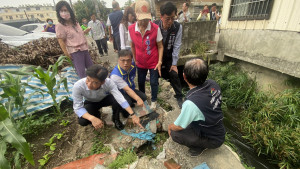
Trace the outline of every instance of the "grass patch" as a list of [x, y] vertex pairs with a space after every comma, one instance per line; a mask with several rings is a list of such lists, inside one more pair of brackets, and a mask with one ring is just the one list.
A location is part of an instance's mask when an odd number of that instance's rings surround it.
[[173, 109], [173, 107], [168, 103], [162, 99], [161, 98], [157, 98], [157, 101], [162, 108], [167, 111], [172, 111]]
[[137, 156], [135, 152], [131, 149], [126, 149], [128, 150], [124, 150], [118, 155], [117, 159], [112, 162], [108, 167], [108, 168], [112, 169], [116, 169], [121, 168], [128, 164], [130, 164], [135, 161], [137, 160]]
[[285, 90], [278, 94], [274, 94], [271, 92], [258, 92], [256, 83], [248, 77], [246, 73], [240, 71], [239, 67], [231, 62], [227, 64], [222, 64], [218, 63], [210, 66], [210, 71], [209, 78], [214, 79], [220, 86], [222, 90], [222, 97], [223, 103], [222, 107], [224, 112], [228, 111], [228, 108], [238, 109], [241, 115], [237, 122], [244, 136], [252, 145], [256, 149], [258, 154], [265, 154], [276, 164], [281, 168], [300, 168], [299, 158], [300, 160], [300, 92], [299, 88]]
[[87, 154], [87, 156], [93, 155], [94, 154], [109, 153], [111, 149], [110, 148], [110, 147], [103, 145], [108, 141], [109, 135], [108, 136], [109, 132], [109, 128], [104, 128], [101, 133], [95, 131], [96, 137], [93, 138], [93, 144], [91, 148], [90, 153]]
[[[139, 157], [144, 156], [150, 156], [151, 158], [155, 158], [161, 153], [163, 149], [163, 145], [169, 137], [167, 132], [159, 132], [161, 133], [156, 133], [156, 135], [154, 139], [154, 143], [150, 142], [149, 143], [144, 145], [139, 148], [138, 153]], [[155, 147], [155, 149], [152, 148]]]

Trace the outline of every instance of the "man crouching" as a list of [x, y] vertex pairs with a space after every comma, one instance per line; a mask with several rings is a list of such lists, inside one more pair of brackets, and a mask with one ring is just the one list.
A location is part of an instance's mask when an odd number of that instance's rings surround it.
[[80, 125], [85, 126], [91, 123], [96, 129], [101, 128], [105, 125], [100, 118], [100, 114], [99, 109], [108, 106], [112, 106], [113, 114], [112, 118], [116, 128], [121, 131], [125, 126], [120, 122], [119, 116], [120, 110], [124, 109], [131, 115], [133, 115], [132, 118], [134, 124], [138, 124], [141, 128], [140, 119], [134, 113], [130, 106], [121, 93], [115, 84], [111, 79], [107, 78], [108, 74], [108, 70], [100, 65], [93, 65], [87, 69], [86, 73], [87, 77], [80, 80], [75, 83], [72, 91], [73, 103], [73, 107], [75, 112], [79, 117], [78, 121]]
[[189, 154], [193, 157], [200, 155], [206, 148], [212, 149], [220, 147], [223, 143], [225, 139], [225, 129], [223, 123], [223, 114], [221, 108], [221, 90], [219, 86], [215, 81], [211, 80], [206, 80], [208, 75], [209, 69], [207, 64], [204, 60], [200, 59], [194, 59], [186, 62], [183, 75], [184, 79], [187, 83], [190, 89], [186, 95], [186, 100], [183, 104], [182, 109], [180, 114], [174, 123], [169, 125], [168, 130], [169, 134], [175, 142], [189, 147]]

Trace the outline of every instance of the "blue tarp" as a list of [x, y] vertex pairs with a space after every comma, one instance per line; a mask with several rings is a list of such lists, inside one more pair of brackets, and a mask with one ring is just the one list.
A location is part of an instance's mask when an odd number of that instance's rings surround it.
[[[53, 102], [51, 97], [48, 93], [44, 93], [43, 92], [44, 96], [39, 93], [35, 93], [31, 98], [28, 104], [29, 104], [28, 108], [27, 109], [27, 114], [31, 114], [35, 112], [43, 110], [53, 106]], [[72, 67], [66, 67], [61, 70], [60, 76], [63, 77], [67, 77], [68, 86], [69, 92], [65, 89], [63, 84], [60, 85], [60, 90], [59, 88], [57, 96], [56, 100], [58, 101], [64, 97], [68, 97], [70, 100], [73, 86], [75, 82], [80, 79], [79, 78], [75, 71]], [[24, 76], [21, 81], [27, 83], [32, 86], [43, 89], [43, 90], [47, 91], [47, 87], [40, 83], [40, 80], [34, 77]], [[0, 65], [0, 70], [4, 71], [7, 70], [18, 70], [27, 65]], [[33, 89], [28, 87], [26, 87], [26, 91], [25, 98], [35, 91], [37, 91]], [[24, 114], [22, 111], [19, 115], [15, 109], [13, 112], [15, 118], [24, 116]], [[5, 103], [8, 99], [4, 99], [0, 101], [1, 103]], [[0, 95], [1, 93], [2, 95], [3, 91], [0, 87]], [[59, 81], [59, 75], [55, 78]], [[3, 75], [0, 79], [1, 80], [3, 80]]]

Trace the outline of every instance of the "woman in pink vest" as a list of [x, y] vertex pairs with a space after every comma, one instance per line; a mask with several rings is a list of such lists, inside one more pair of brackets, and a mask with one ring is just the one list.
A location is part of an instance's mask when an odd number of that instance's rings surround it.
[[138, 72], [138, 82], [139, 90], [145, 93], [145, 86], [146, 76], [149, 69], [150, 73], [151, 97], [151, 104], [150, 108], [153, 110], [156, 109], [156, 105], [158, 89], [158, 77], [161, 76], [161, 68], [163, 52], [162, 34], [158, 26], [154, 23], [150, 22], [151, 18], [150, 6], [148, 2], [144, 0], [138, 0], [135, 5], [135, 10], [138, 21], [134, 24], [128, 27], [128, 41], [131, 42], [131, 48], [137, 68]]

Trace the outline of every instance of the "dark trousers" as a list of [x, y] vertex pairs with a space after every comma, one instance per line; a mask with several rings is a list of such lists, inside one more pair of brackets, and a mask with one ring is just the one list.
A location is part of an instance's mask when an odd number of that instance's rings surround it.
[[116, 48], [119, 52], [121, 49], [121, 44], [120, 39], [120, 35], [118, 34], [119, 35], [114, 36], [116, 35], [113, 36], [114, 40], [114, 44], [116, 45]]
[[172, 70], [170, 73], [170, 71], [171, 65], [162, 65], [161, 73], [162, 77], [162, 78], [167, 79], [171, 82], [170, 83], [173, 88], [175, 92], [175, 98], [181, 98], [183, 97], [181, 84], [180, 79], [178, 75], [179, 74]]
[[[86, 100], [84, 103], [84, 107], [87, 111], [90, 114], [98, 118], [100, 118], [100, 114], [99, 109], [103, 107], [112, 106], [113, 114], [113, 115], [119, 113], [122, 108], [121, 107], [112, 95], [109, 95], [107, 96], [99, 102], [91, 102]], [[85, 126], [92, 123], [90, 121], [82, 117], [81, 116], [78, 120], [78, 121], [81, 126]]]
[[151, 95], [151, 101], [154, 102], [157, 100], [158, 88], [158, 70], [150, 69], [146, 69], [138, 68], [138, 82], [139, 90], [144, 93], [145, 93], [145, 83], [148, 70], [150, 71], [150, 77]]
[[[132, 108], [134, 102], [135, 104], [136, 102], [136, 100], [135, 100], [129, 96], [126, 92], [122, 92], [122, 93], [124, 97]], [[138, 90], [134, 89], [134, 91], [143, 101], [147, 100], [147, 98], [146, 94]], [[124, 117], [128, 117], [129, 113], [124, 109], [123, 108], [122, 112], [124, 116]]]
[[176, 142], [182, 145], [184, 145], [190, 148], [190, 149], [199, 150], [203, 149], [204, 148], [212, 149], [220, 147], [223, 143], [223, 142], [218, 141], [205, 137], [197, 136], [194, 130], [194, 129], [189, 126], [187, 128], [179, 131], [171, 131], [171, 136], [174, 142]]
[[102, 38], [104, 39], [96, 40], [95, 40], [100, 54], [103, 55], [103, 49], [106, 54], [107, 52], [107, 45], [105, 41], [106, 41], [106, 38]]

